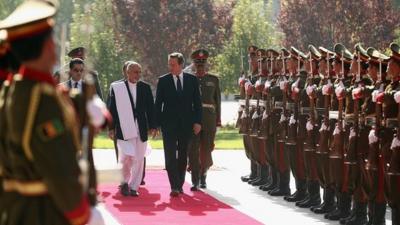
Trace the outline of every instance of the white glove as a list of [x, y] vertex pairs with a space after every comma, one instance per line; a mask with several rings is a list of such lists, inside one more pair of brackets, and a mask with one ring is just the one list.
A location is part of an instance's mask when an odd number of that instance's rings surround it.
[[271, 86], [271, 82], [270, 81], [266, 81], [265, 84], [265, 88], [270, 88]]
[[350, 131], [349, 140], [354, 137], [356, 136], [356, 134], [353, 127], [352, 129], [351, 127]]
[[400, 140], [396, 137], [394, 137], [393, 141], [392, 139], [391, 149], [393, 149], [399, 147], [400, 147]]
[[372, 102], [376, 102], [378, 94], [379, 94], [379, 90], [374, 90], [371, 95], [372, 97]]
[[330, 84], [323, 85], [322, 91], [323, 95], [330, 95], [330, 91], [332, 87], [332, 84], [328, 83]]
[[279, 85], [281, 90], [286, 90], [286, 87], [288, 83], [288, 81], [280, 81]]
[[328, 128], [325, 124], [326, 123], [322, 123], [321, 127], [319, 131], [321, 132], [329, 129]]
[[296, 123], [296, 121], [294, 117], [294, 115], [291, 115], [289, 122], [289, 125], [292, 125]]
[[107, 110], [105, 103], [96, 95], [88, 102], [87, 101], [86, 109], [90, 118], [90, 122], [93, 126], [98, 128], [102, 126], [105, 122], [106, 120], [105, 113]]
[[375, 133], [375, 129], [372, 129], [369, 134], [368, 136], [369, 142], [369, 144], [372, 144], [378, 142], [378, 138]]
[[316, 87], [315, 85], [311, 85], [313, 86], [309, 86], [306, 88], [306, 92], [308, 96], [311, 96], [314, 91]]
[[335, 93], [338, 98], [343, 97], [344, 97], [344, 91], [345, 91], [343, 87], [342, 86], [338, 86], [335, 90]]
[[400, 91], [398, 91], [394, 94], [394, 98], [396, 102], [396, 103], [400, 103]]
[[292, 85], [291, 90], [292, 88], [292, 92], [299, 93], [299, 89], [298, 86], [300, 79], [297, 79]]
[[314, 129], [314, 127], [312, 123], [310, 122], [312, 121], [308, 121], [306, 125], [307, 132], [308, 131], [310, 131]]
[[257, 119], [259, 116], [258, 112], [257, 111], [257, 110], [253, 113], [252, 118], [253, 119]]
[[264, 111], [262, 119], [263, 119], [263, 120], [268, 118], [268, 115], [266, 111]]
[[333, 135], [340, 134], [341, 131], [338, 124], [336, 124], [333, 134]]
[[281, 123], [286, 121], [286, 118], [284, 114], [281, 114], [281, 117], [279, 122]]

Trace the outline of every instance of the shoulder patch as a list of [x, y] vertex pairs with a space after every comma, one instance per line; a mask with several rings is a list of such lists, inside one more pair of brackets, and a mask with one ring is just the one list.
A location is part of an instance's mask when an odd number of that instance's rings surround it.
[[42, 140], [43, 141], [48, 141], [64, 133], [65, 129], [65, 128], [61, 120], [57, 118], [45, 122], [41, 124], [37, 127], [37, 131], [39, 136]]

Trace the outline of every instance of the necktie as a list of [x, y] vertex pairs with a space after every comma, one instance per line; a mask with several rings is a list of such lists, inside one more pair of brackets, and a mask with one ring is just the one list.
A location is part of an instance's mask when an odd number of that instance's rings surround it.
[[182, 92], [182, 86], [179, 75], [177, 78], [177, 90], [178, 94], [181, 94]]
[[74, 87], [74, 88], [78, 88], [78, 82], [75, 82]]

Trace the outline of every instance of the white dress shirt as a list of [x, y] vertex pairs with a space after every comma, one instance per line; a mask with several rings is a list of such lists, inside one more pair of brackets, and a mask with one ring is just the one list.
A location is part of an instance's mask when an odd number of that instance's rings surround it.
[[174, 80], [175, 87], [177, 90], [177, 80], [179, 76], [179, 78], [181, 83], [182, 91], [183, 89], [183, 72], [181, 72], [178, 76], [174, 75], [172, 75]]
[[136, 83], [132, 83], [128, 81], [129, 88], [132, 96], [135, 107], [136, 107], [137, 90], [137, 81]]
[[78, 89], [81, 93], [82, 89], [82, 79], [78, 80], [80, 81], [74, 81], [72, 78], [71, 80], [71, 87], [74, 88], [75, 88], [75, 84], [78, 83], [77, 88], [75, 89]]

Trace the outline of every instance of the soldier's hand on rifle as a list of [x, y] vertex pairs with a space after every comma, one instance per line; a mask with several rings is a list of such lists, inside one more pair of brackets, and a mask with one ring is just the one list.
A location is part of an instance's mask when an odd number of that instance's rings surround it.
[[385, 93], [384, 92], [380, 92], [382, 93], [377, 94], [376, 98], [376, 102], [379, 104], [383, 104], [384, 98]]
[[313, 86], [309, 86], [306, 88], [306, 92], [309, 97], [310, 98], [312, 99], [316, 97], [315, 95], [315, 91], [316, 85], [311, 85]]
[[333, 91], [333, 87], [332, 84], [327, 84], [323, 86], [322, 91], [323, 95], [332, 95]]
[[193, 125], [193, 131], [195, 135], [199, 134], [199, 133], [201, 130], [201, 125], [196, 123]]
[[340, 100], [344, 98], [345, 96], [345, 89], [343, 87], [339, 86], [335, 89], [335, 93], [338, 99]]
[[247, 82], [245, 85], [245, 88], [246, 94], [250, 96], [253, 95], [254, 91], [254, 87], [252, 83], [251, 85], [251, 82]]
[[361, 87], [359, 87], [352, 90], [352, 96], [354, 100], [359, 99], [361, 99], [363, 95], [363, 88]]
[[400, 91], [397, 91], [394, 95], [394, 100], [397, 102], [395, 103], [400, 103]]

